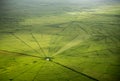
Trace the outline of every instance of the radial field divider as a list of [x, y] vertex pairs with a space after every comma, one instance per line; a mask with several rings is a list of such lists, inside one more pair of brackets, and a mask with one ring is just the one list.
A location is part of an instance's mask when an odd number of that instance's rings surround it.
[[65, 68], [70, 70], [76, 73], [88, 78], [94, 81], [99, 81], [99, 80], [88, 75], [84, 73], [78, 71], [74, 69], [69, 67], [57, 62], [53, 61], [50, 61], [53, 63]]
[[61, 44], [59, 42], [65, 37], [61, 37], [57, 38], [57, 34], [58, 35], [65, 32], [65, 30], [67, 30], [68, 29], [70, 24], [68, 26], [63, 28], [58, 32], [55, 34], [56, 36], [53, 42], [53, 44], [56, 46], [53, 47], [52, 52], [55, 53], [57, 51], [55, 51], [57, 48], [58, 44]]
[[[72, 38], [68, 44], [72, 42], [74, 40], [80, 36], [80, 32], [78, 31], [77, 30], [77, 34]], [[57, 49], [57, 48], [53, 50], [57, 50], [53, 52], [55, 52], [52, 56], [58, 55], [56, 53], [62, 49], [63, 47], [67, 45], [66, 43], [64, 46]], [[84, 28], [79, 25], [77, 28], [80, 30], [81, 30], [88, 34], [88, 33]], [[69, 29], [69, 26], [64, 28], [59, 32], [59, 34], [65, 32], [65, 29], [66, 31], [68, 27]], [[59, 39], [56, 45], [58, 45], [59, 40], [60, 41]], [[64, 36], [62, 39], [65, 38]]]
[[39, 48], [43, 54], [44, 57], [46, 57], [46, 56], [45, 52], [36, 38], [33, 34], [32, 32], [31, 34], [32, 38], [34, 39], [36, 43], [39, 47]]
[[[72, 39], [72, 40], [62, 47], [59, 49], [61, 50], [59, 50], [54, 54], [52, 55], [53, 57], [63, 52], [68, 49], [69, 49], [74, 46], [76, 46], [77, 42], [75, 45], [68, 47], [70, 48], [64, 49], [62, 48], [66, 48], [64, 47], [69, 46], [73, 41], [74, 43], [74, 39], [75, 40], [80, 36], [78, 35], [73, 38]], [[79, 41], [78, 45], [80, 43]]]
[[42, 62], [37, 62], [39, 63], [33, 64], [28, 68], [23, 67], [25, 68], [23, 68], [24, 70], [25, 71], [21, 70], [21, 72], [17, 74], [17, 75], [12, 78], [8, 79], [11, 81], [17, 81], [14, 79], [16, 79], [21, 76], [25, 73], [31, 70], [40, 64]]
[[39, 74], [41, 69], [45, 68], [46, 62], [44, 62], [39, 68], [32, 80], [32, 81], [36, 81], [35, 80]]
[[13, 33], [10, 33], [11, 35], [20, 41], [25, 45], [31, 49], [35, 52], [39, 54], [39, 52], [33, 48], [28, 44], [19, 37]]
[[0, 51], [4, 52], [8, 52], [9, 53], [21, 55], [26, 56], [38, 58], [42, 58], [44, 57], [34, 56], [36, 55], [31, 55], [24, 53], [17, 52], [5, 50], [0, 50]]

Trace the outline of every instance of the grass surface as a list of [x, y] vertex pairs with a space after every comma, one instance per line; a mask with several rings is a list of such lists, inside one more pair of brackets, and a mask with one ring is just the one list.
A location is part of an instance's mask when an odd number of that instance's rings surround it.
[[[119, 25], [120, 19], [120, 7], [118, 3], [111, 5], [93, 6], [87, 5], [87, 7], [75, 5], [70, 3], [65, 6], [64, 1], [56, 2], [46, 3], [49, 1], [43, 2], [34, 3], [31, 0], [27, 1], [23, 0], [20, 2], [14, 0], [10, 2], [8, 0], [6, 7], [5, 5], [1, 6], [0, 21], [0, 60], [0, 81], [97, 81], [95, 80], [104, 81], [119, 81], [120, 72], [119, 71], [120, 65], [119, 61], [120, 55], [119, 49], [120, 51], [120, 36], [119, 32], [120, 28], [119, 29], [120, 23]], [[50, 61], [47, 61], [46, 58], [50, 58]], [[15, 3], [17, 5], [11, 5]], [[33, 3], [31, 6], [30, 3]]]

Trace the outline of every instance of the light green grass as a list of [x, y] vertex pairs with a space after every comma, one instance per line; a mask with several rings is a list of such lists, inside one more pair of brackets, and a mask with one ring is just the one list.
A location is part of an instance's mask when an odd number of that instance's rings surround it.
[[[50, 61], [47, 61], [43, 58], [47, 57], [52, 57], [52, 60], [66, 66], [90, 76], [95, 78], [101, 81], [118, 81], [119, 79], [120, 74], [119, 70], [120, 66], [119, 60], [120, 56], [120, 51], [119, 53], [120, 47], [119, 48], [120, 43], [119, 34], [120, 27], [119, 29], [120, 14], [119, 16], [120, 11], [119, 10], [120, 6], [118, 5], [114, 5], [110, 6], [105, 6], [99, 7], [92, 9], [87, 9], [90, 11], [63, 11], [63, 13], [57, 13], [56, 15], [52, 14], [39, 16], [35, 16], [35, 14], [32, 15], [34, 16], [23, 17], [21, 21], [20, 19], [18, 22], [8, 22], [0, 23], [1, 27], [0, 34], [0, 81], [95, 81], [71, 70], [56, 64]], [[34, 56], [38, 56], [39, 57], [34, 57]], [[25, 43], [21, 42], [24, 41]], [[33, 36], [31, 34], [32, 32]], [[37, 39], [38, 43], [36, 41]], [[13, 34], [10, 33], [12, 32]], [[18, 38], [15, 37], [17, 36]], [[33, 38], [35, 37], [36, 39]], [[25, 54], [27, 55], [22, 55]]]

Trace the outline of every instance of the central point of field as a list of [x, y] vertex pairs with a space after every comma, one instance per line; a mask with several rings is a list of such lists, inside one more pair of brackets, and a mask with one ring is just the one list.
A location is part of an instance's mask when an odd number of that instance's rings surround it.
[[46, 58], [47, 61], [50, 61], [50, 58]]
[[53, 59], [50, 57], [45, 57], [46, 62], [47, 61], [51, 61]]

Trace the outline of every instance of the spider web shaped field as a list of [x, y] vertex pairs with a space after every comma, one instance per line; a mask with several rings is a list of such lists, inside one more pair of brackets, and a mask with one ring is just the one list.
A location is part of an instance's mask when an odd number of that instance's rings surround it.
[[[119, 69], [120, 65], [119, 60], [120, 55], [119, 54], [120, 47], [119, 46], [120, 42], [119, 25], [119, 23], [115, 21], [118, 20], [119, 22], [119, 16], [118, 15], [104, 14], [94, 14], [96, 13], [90, 14], [88, 13], [90, 16], [87, 17], [87, 19], [79, 20], [80, 19], [75, 20], [76, 18], [67, 22], [53, 23], [45, 24], [40, 27], [39, 26], [36, 22], [30, 23], [24, 27], [22, 28], [18, 28], [10, 29], [3, 31], [0, 32], [2, 36], [0, 39], [0, 44], [1, 42], [0, 49], [0, 81], [118, 81], [120, 76]], [[39, 19], [38, 19], [34, 21], [39, 21]], [[92, 17], [96, 17], [95, 19]]]

